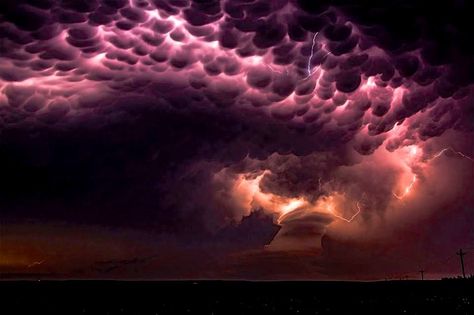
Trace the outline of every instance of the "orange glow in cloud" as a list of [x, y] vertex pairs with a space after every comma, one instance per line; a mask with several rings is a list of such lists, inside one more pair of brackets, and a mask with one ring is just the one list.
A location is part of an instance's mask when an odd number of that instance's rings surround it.
[[281, 215], [282, 216], [288, 213], [293, 211], [298, 208], [304, 205], [305, 203], [305, 201], [301, 199], [291, 199], [288, 203], [280, 207]]
[[340, 210], [343, 209], [348, 208], [344, 205], [347, 203], [353, 203], [350, 201], [348, 201], [346, 195], [342, 194], [336, 192], [329, 196], [320, 198], [316, 204], [314, 208], [320, 212], [324, 212], [328, 213], [337, 218], [343, 221], [350, 223], [360, 214], [361, 210], [359, 202], [355, 202], [355, 209], [350, 210], [356, 210], [346, 216], [344, 212], [344, 216]]
[[280, 196], [270, 193], [265, 193], [260, 190], [260, 182], [268, 171], [265, 172], [254, 178], [249, 179], [248, 176], [243, 175], [239, 175], [233, 194], [236, 199], [241, 201], [241, 203], [249, 207], [249, 212], [255, 209], [262, 208], [266, 211], [275, 215], [278, 223], [280, 223], [283, 216], [309, 203], [302, 198], [289, 198]]
[[[232, 195], [242, 208], [246, 209], [244, 216], [249, 215], [253, 210], [261, 209], [273, 215], [277, 224], [283, 224], [287, 217], [288, 219], [291, 213], [297, 210], [308, 214], [317, 212], [329, 214], [335, 218], [348, 223], [353, 222], [361, 212], [362, 209], [361, 200], [354, 200], [342, 193], [335, 191], [329, 193], [329, 195], [319, 197], [316, 201], [311, 202], [302, 196], [292, 198], [278, 195], [268, 192], [263, 192], [260, 186], [262, 179], [271, 172], [267, 170], [257, 176], [253, 176], [249, 174], [241, 174], [237, 177]], [[416, 145], [410, 145], [402, 148], [390, 153], [387, 151], [384, 158], [389, 159], [392, 163], [400, 168], [400, 174], [392, 192], [393, 197], [400, 201], [408, 198], [412, 198], [415, 192], [419, 177], [413, 170], [413, 166], [424, 167], [424, 164], [434, 159], [441, 157], [445, 152], [450, 151], [457, 154], [461, 157], [471, 160], [471, 158], [450, 148], [445, 148], [440, 151], [427, 160], [423, 161], [423, 150]]]
[[335, 203], [333, 202], [334, 196], [329, 196], [331, 197], [325, 198], [329, 200], [324, 202], [326, 202], [325, 207], [326, 210], [334, 216], [339, 219], [349, 223], [351, 222], [360, 214], [361, 210], [359, 202], [356, 202], [356, 210], [351, 216], [347, 217], [345, 217], [337, 213]]
[[[267, 192], [261, 191], [261, 181], [270, 171], [266, 170], [257, 176], [249, 174], [241, 174], [237, 176], [232, 193], [233, 197], [244, 210], [244, 216], [250, 215], [252, 211], [262, 209], [266, 212], [273, 215], [276, 223], [281, 225], [291, 217], [291, 213], [298, 210], [304, 215], [314, 213], [326, 213], [339, 220], [349, 223], [353, 222], [359, 215], [363, 209], [362, 202], [337, 191], [328, 192], [328, 195], [321, 196], [315, 201], [310, 201], [303, 196], [293, 197], [287, 197]], [[391, 153], [387, 151], [384, 155], [384, 159], [389, 159], [393, 165], [400, 167], [400, 172], [396, 183], [392, 192], [393, 197], [400, 201], [411, 198], [415, 195], [417, 183], [419, 182], [419, 176], [412, 170], [415, 165], [419, 168], [423, 168], [427, 162], [440, 157], [446, 152], [450, 150], [460, 156], [471, 160], [471, 158], [450, 148], [443, 149], [427, 160], [423, 161], [423, 149], [415, 145], [410, 145], [401, 148]]]
[[254, 209], [262, 208], [267, 212], [275, 215], [277, 224], [282, 224], [287, 216], [294, 211], [298, 209], [304, 209], [308, 214], [314, 212], [327, 213], [343, 221], [350, 223], [358, 216], [361, 210], [359, 202], [355, 203], [354, 211], [351, 211], [350, 216], [343, 215], [341, 209], [346, 209], [345, 204], [350, 202], [345, 195], [336, 192], [328, 196], [324, 196], [318, 199], [314, 204], [302, 197], [291, 198], [280, 196], [270, 193], [265, 193], [260, 190], [260, 182], [268, 171], [266, 171], [262, 174], [250, 180], [246, 175], [239, 175], [233, 194], [236, 199], [241, 201], [241, 205], [249, 207], [248, 214]]
[[417, 175], [412, 172], [411, 167], [413, 165], [420, 162], [427, 163], [433, 160], [441, 157], [444, 153], [448, 152], [452, 152], [460, 157], [467, 159], [471, 161], [474, 161], [471, 157], [461, 152], [457, 151], [450, 147], [444, 148], [423, 162], [421, 159], [422, 151], [419, 147], [415, 145], [411, 145], [406, 147], [399, 150], [398, 157], [402, 162], [402, 166], [404, 170], [400, 180], [402, 188], [395, 192], [393, 192], [393, 196], [399, 200], [403, 200], [404, 199], [413, 192], [415, 184], [418, 180]]
[[260, 182], [268, 171], [265, 172], [254, 178], [248, 178], [248, 176], [243, 175], [239, 175], [233, 193], [235, 199], [248, 209], [248, 214], [253, 210], [260, 208], [262, 208], [266, 211], [275, 215], [279, 224], [281, 218], [285, 215], [309, 203], [302, 198], [288, 198], [272, 194], [273, 193], [265, 193], [260, 190]]
[[395, 191], [393, 194], [397, 199], [401, 200], [407, 196], [412, 190], [415, 183], [417, 179], [417, 176], [415, 175], [414, 174], [411, 180], [408, 185], [406, 185], [401, 194], [397, 194]]
[[421, 152], [420, 148], [415, 145], [412, 145], [399, 150], [398, 156], [402, 163], [402, 166], [404, 170], [400, 178], [400, 182], [402, 182], [398, 185], [402, 187], [397, 190], [393, 192], [393, 196], [399, 200], [406, 198], [413, 190], [414, 185], [417, 181], [417, 175], [412, 172], [411, 167], [419, 158]]

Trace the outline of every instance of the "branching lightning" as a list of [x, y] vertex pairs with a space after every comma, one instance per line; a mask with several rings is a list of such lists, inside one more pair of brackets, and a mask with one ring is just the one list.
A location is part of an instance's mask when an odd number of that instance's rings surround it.
[[[442, 156], [445, 152], [450, 151], [456, 154], [473, 162], [474, 162], [473, 158], [461, 152], [455, 150], [451, 147], [446, 147], [441, 150], [437, 153], [430, 157], [427, 161], [428, 162], [432, 160], [436, 159]], [[393, 193], [392, 193], [398, 200], [402, 200], [403, 199], [412, 191], [413, 187], [417, 180], [417, 176], [418, 175], [414, 174], [411, 181], [410, 182], [405, 188], [401, 194]], [[412, 147], [410, 151], [411, 156], [412, 155], [416, 155], [418, 151], [416, 147]]]
[[403, 198], [409, 194], [413, 187], [417, 179], [417, 176], [415, 175], [413, 175], [412, 179], [408, 186], [403, 190], [402, 194], [398, 194], [394, 193], [393, 194], [398, 200], [402, 200]]
[[275, 72], [273, 73], [283, 74], [285, 72], [287, 75], [288, 73], [288, 69], [285, 68], [284, 72], [282, 71], [276, 70], [271, 66], [267, 64], [266, 63], [266, 67], [270, 69], [270, 71]]
[[[314, 71], [311, 69], [311, 65], [312, 59], [314, 56], [314, 50], [316, 42], [316, 38], [319, 33], [318, 31], [317, 33], [315, 33], [313, 37], [312, 44], [311, 53], [308, 59], [307, 68], [307, 73], [308, 75], [304, 78], [306, 79], [310, 78], [316, 71], [320, 66], [319, 64]], [[323, 58], [329, 55], [330, 53], [331, 52], [327, 52], [322, 58]]]
[[359, 202], [356, 202], [356, 206], [357, 210], [351, 217], [347, 218], [346, 218], [343, 216], [336, 214], [333, 207], [329, 207], [327, 208], [330, 213], [337, 218], [349, 223], [350, 223], [360, 214], [361, 210]]
[[448, 148], [444, 148], [441, 150], [436, 154], [432, 156], [429, 160], [432, 160], [438, 158], [444, 154], [444, 152], [449, 151], [450, 151], [456, 154], [473, 162], [474, 162], [474, 158], [471, 157], [466, 155], [463, 153], [455, 150], [451, 147], [446, 147]]
[[312, 59], [314, 55], [314, 49], [316, 41], [316, 38], [319, 33], [320, 32], [316, 32], [313, 37], [312, 39], [312, 43], [311, 52], [310, 56], [308, 60], [307, 69], [308, 76], [306, 77], [308, 78], [312, 75], [311, 66]]

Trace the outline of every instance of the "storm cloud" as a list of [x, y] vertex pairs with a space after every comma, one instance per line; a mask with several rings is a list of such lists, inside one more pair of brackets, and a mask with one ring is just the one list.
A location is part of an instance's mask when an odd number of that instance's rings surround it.
[[[2, 2], [0, 9], [0, 162], [2, 173], [0, 200], [1, 216], [5, 224], [30, 222], [65, 222], [69, 224], [150, 231], [168, 239], [183, 252], [210, 248], [233, 263], [202, 274], [214, 277], [256, 275], [246, 269], [258, 259], [262, 271], [271, 257], [281, 257], [282, 271], [292, 257], [316, 257], [310, 263], [320, 275], [346, 275], [354, 270], [337, 265], [348, 273], [336, 272], [330, 263], [341, 258], [329, 248], [350, 247], [355, 258], [379, 236], [391, 243], [394, 231], [408, 222], [426, 221], [425, 213], [441, 217], [451, 203], [453, 213], [463, 213], [474, 206], [464, 187], [473, 182], [474, 65], [472, 40], [466, 30], [471, 26], [466, 3], [436, 4], [433, 12], [424, 14], [426, 6], [408, 1], [378, 4], [343, 1], [279, 1], [95, 0], [88, 1], [24, 0]], [[133, 257], [113, 258], [118, 261], [133, 261]], [[417, 250], [410, 248], [407, 258]]]

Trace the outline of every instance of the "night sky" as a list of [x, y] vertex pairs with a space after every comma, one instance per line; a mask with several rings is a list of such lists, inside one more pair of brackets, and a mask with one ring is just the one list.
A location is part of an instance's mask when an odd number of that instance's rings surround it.
[[[471, 1], [337, 1], [239, 0], [0, 0], [0, 278], [186, 279], [377, 279], [406, 277], [417, 278], [419, 269], [425, 269], [427, 279], [460, 274], [457, 249], [474, 250], [474, 51]], [[474, 254], [464, 256], [467, 273], [474, 273]]]

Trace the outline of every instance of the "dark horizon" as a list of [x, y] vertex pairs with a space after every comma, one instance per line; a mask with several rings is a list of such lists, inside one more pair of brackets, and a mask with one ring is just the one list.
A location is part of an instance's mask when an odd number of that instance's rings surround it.
[[472, 279], [465, 281], [440, 281], [432, 282], [414, 281], [372, 282], [368, 283], [354, 282], [221, 282], [214, 281], [196, 282], [111, 282], [99, 281], [40, 282], [10, 283], [0, 282], [0, 287], [5, 289], [5, 302], [1, 307], [16, 314], [23, 314], [40, 311], [50, 314], [179, 314], [247, 314], [251, 313], [264, 314], [341, 314], [365, 312], [363, 314], [408, 314], [460, 314], [467, 315], [472, 313]]

